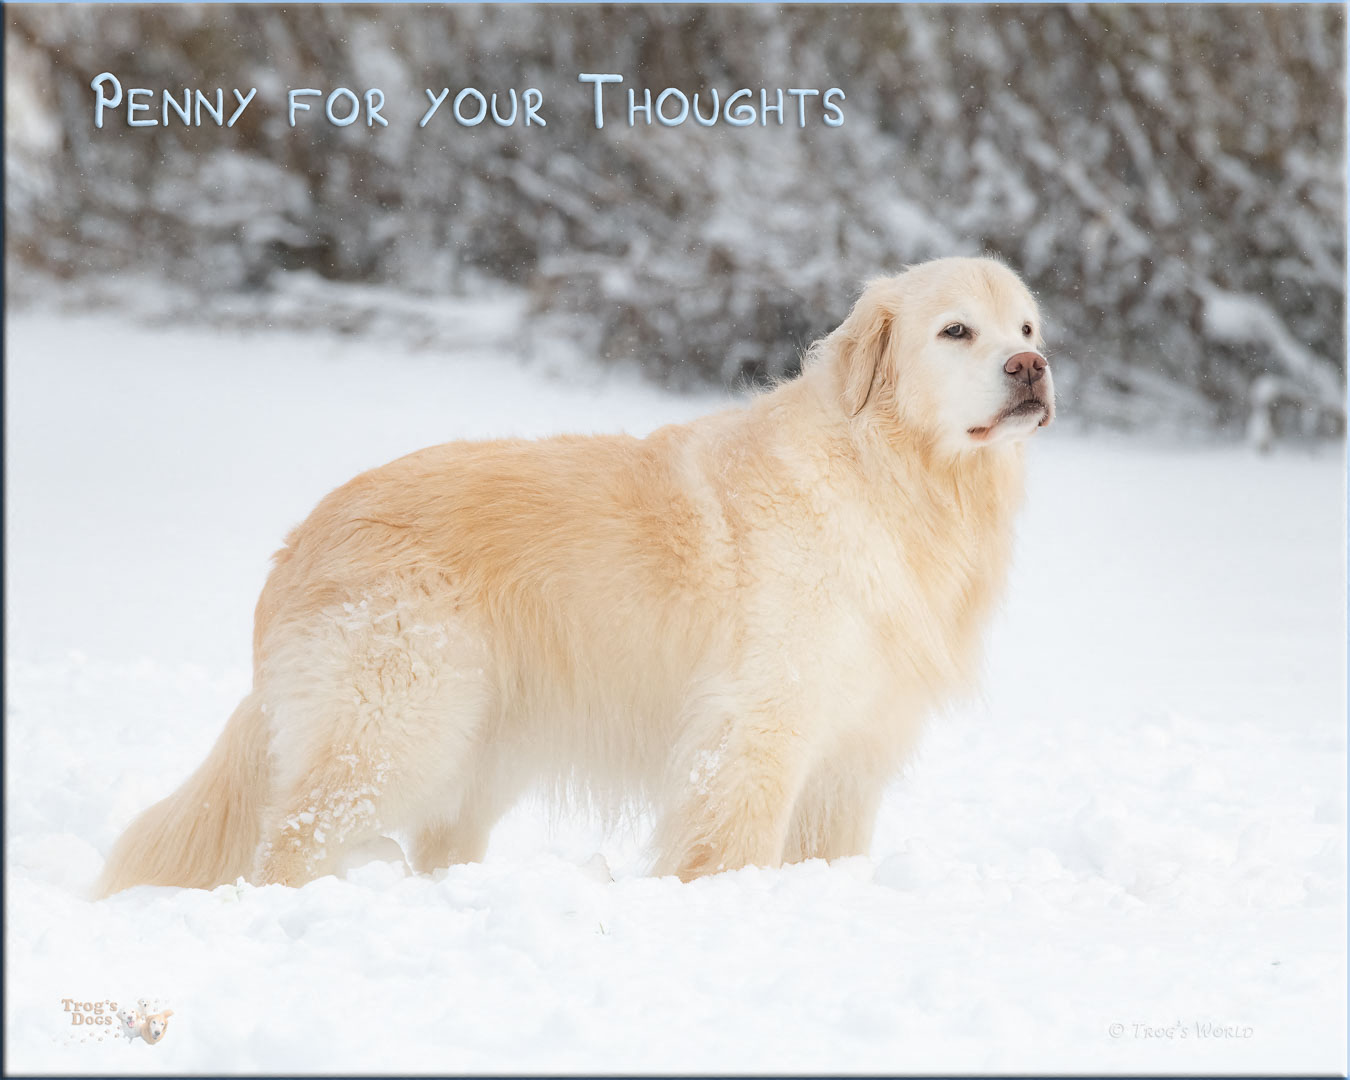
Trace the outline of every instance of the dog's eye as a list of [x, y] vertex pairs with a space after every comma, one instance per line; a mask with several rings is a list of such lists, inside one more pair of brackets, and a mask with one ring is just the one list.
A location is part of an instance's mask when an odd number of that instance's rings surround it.
[[953, 323], [943, 329], [942, 334], [953, 339], [961, 339], [970, 336], [970, 331], [964, 324], [958, 323]]
[[1022, 327], [1022, 332], [1025, 337], [1031, 337], [1033, 332], [1032, 327], [1030, 323], [1024, 323]]

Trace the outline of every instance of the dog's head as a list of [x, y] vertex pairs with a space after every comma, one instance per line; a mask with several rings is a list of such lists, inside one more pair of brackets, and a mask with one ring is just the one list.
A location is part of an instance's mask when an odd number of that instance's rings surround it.
[[162, 1038], [166, 1030], [168, 1018], [173, 1015], [173, 1010], [165, 1010], [160, 1013], [146, 1017], [146, 1037], [149, 1042], [157, 1042]]
[[1053, 384], [1042, 344], [1040, 315], [1031, 294], [1013, 272], [995, 260], [982, 258], [945, 258], [913, 266], [900, 275], [871, 281], [844, 322], [822, 344], [834, 369], [839, 403], [849, 417], [872, 415], [920, 436], [942, 453], [955, 455], [1012, 439], [1021, 439], [1051, 422], [1054, 414]]

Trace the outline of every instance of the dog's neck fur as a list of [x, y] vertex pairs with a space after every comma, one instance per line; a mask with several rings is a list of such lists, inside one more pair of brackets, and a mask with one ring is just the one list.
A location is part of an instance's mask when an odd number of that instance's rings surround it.
[[979, 447], [954, 455], [941, 452], [937, 440], [904, 424], [886, 387], [873, 390], [877, 396], [859, 416], [849, 416], [839, 402], [836, 385], [820, 365], [772, 392], [806, 406], [836, 446], [849, 450], [834, 459], [848, 462], [858, 488], [871, 493], [870, 505], [910, 562], [920, 553], [931, 553], [932, 560], [912, 580], [932, 608], [954, 614], [959, 640], [953, 652], [958, 668], [949, 672], [953, 681], [968, 682], [978, 664], [980, 632], [1006, 582], [1013, 540], [1013, 523], [1024, 493], [1024, 447], [1019, 441]]

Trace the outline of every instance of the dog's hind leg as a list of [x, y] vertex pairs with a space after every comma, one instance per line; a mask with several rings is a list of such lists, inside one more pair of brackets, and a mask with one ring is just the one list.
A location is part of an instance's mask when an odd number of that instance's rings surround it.
[[412, 855], [412, 866], [418, 873], [428, 873], [454, 865], [482, 861], [487, 849], [491, 826], [475, 819], [463, 817], [451, 823], [442, 822], [424, 827], [416, 833]]
[[466, 762], [454, 794], [459, 796], [457, 802], [442, 798], [437, 804], [437, 808], [414, 832], [412, 866], [418, 873], [427, 873], [453, 865], [483, 861], [492, 827], [514, 803], [525, 786], [525, 777], [509, 750], [505, 753], [489, 739], [484, 739]]
[[259, 884], [302, 885], [313, 879], [339, 870], [343, 854], [370, 842], [392, 826], [385, 795], [391, 785], [403, 781], [388, 754], [375, 742], [351, 744], [328, 748], [294, 784], [272, 817], [260, 855]]
[[[344, 853], [390, 832], [421, 828], [411, 858], [418, 871], [445, 855], [463, 861], [481, 859], [491, 822], [480, 826], [474, 817], [464, 817], [450, 825], [423, 829], [430, 806], [443, 804], [465, 780], [460, 764], [436, 752], [436, 742], [444, 742], [444, 731], [418, 748], [404, 744], [398, 734], [375, 727], [356, 740], [327, 744], [287, 791], [274, 818], [261, 856], [259, 882], [298, 885], [325, 874], [336, 872]], [[407, 712], [390, 717], [395, 727], [407, 726]]]
[[487, 833], [484, 829], [470, 836], [463, 835], [459, 822], [442, 822], [424, 825], [415, 835], [411, 856], [412, 868], [419, 873], [427, 873], [448, 867], [456, 863], [481, 861], [487, 846]]
[[303, 635], [272, 650], [263, 695], [269, 706], [276, 785], [256, 875], [258, 882], [298, 885], [336, 870], [345, 851], [387, 832], [419, 828], [468, 781], [468, 762], [490, 708], [491, 694], [480, 644], [388, 595], [352, 614], [350, 604], [322, 613]]

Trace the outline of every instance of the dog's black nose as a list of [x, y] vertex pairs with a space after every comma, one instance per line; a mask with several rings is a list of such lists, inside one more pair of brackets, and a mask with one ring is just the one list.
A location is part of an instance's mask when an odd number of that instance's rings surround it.
[[1004, 365], [1004, 371], [1020, 381], [1025, 381], [1028, 385], [1033, 384], [1042, 377], [1047, 366], [1047, 362], [1043, 356], [1034, 352], [1022, 352], [1010, 357]]

